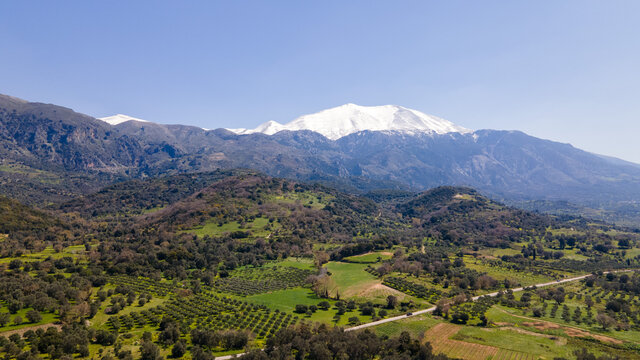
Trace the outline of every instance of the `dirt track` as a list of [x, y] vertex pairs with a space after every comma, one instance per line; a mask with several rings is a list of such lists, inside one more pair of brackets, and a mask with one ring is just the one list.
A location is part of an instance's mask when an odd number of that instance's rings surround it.
[[63, 326], [62, 325], [54, 323], [47, 323], [49, 324], [44, 324], [27, 327], [22, 328], [3, 332], [0, 332], [0, 336], [4, 336], [7, 337], [13, 334], [17, 334], [21, 335], [30, 330], [34, 330], [34, 331], [41, 328], [46, 330], [47, 328], [52, 327], [59, 329]]

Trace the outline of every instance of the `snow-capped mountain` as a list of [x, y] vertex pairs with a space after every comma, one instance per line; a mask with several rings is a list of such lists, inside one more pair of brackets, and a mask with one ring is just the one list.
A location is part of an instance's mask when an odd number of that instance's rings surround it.
[[395, 105], [373, 106], [361, 106], [354, 104], [347, 104], [315, 113], [302, 116], [286, 124], [281, 124], [275, 121], [270, 121], [261, 125], [254, 129], [227, 129], [238, 134], [244, 134], [261, 133], [271, 135], [284, 130], [294, 131], [309, 130], [319, 133], [330, 139], [335, 140], [351, 134], [363, 131], [374, 131], [397, 132], [412, 134], [423, 133], [442, 134], [454, 132], [459, 133], [469, 133], [471, 130], [458, 126], [447, 120], [415, 110], [410, 109]]
[[[0, 194], [24, 194], [24, 198], [63, 199], [73, 192], [95, 191], [105, 185], [105, 179], [153, 176], [182, 172], [187, 173], [205, 172], [221, 168], [251, 168], [276, 176], [335, 185], [345, 190], [369, 191], [379, 189], [425, 189], [446, 184], [471, 186], [508, 202], [544, 200], [540, 209], [546, 209], [548, 201], [566, 201], [627, 214], [634, 224], [640, 223], [637, 210], [629, 210], [629, 204], [640, 204], [640, 165], [589, 153], [565, 144], [536, 138], [517, 131], [481, 130], [470, 132], [445, 120], [397, 106], [364, 107], [350, 104], [301, 117], [285, 125], [269, 122], [253, 130], [235, 130], [249, 135], [235, 136], [223, 128], [207, 131], [194, 126], [157, 124], [123, 115], [116, 115], [99, 120], [57, 105], [28, 102], [0, 94], [0, 152], [2, 160], [57, 172], [61, 179], [72, 179], [48, 188], [36, 179], [28, 182], [17, 181], [14, 173], [0, 171]], [[76, 182], [75, 174], [87, 174], [87, 182]], [[46, 189], [34, 195], [34, 189]], [[316, 132], [280, 130], [312, 130]]]
[[117, 114], [112, 116], [100, 118], [97, 118], [111, 125], [116, 125], [129, 121], [131, 121], [148, 122], [149, 121], [137, 118], [122, 114]]

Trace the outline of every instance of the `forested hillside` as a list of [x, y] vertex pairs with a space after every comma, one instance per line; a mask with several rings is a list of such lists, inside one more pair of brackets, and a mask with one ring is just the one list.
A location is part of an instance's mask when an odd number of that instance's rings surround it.
[[[636, 276], [605, 276], [603, 270], [622, 271], [639, 267], [638, 232], [579, 218], [540, 215], [504, 206], [469, 188], [441, 187], [421, 193], [386, 191], [357, 196], [319, 185], [276, 178], [248, 170], [233, 170], [133, 180], [109, 186], [92, 194], [39, 211], [9, 199], [0, 199], [3, 235], [0, 262], [5, 269], [0, 277], [0, 339], [6, 356], [150, 358], [190, 356], [195, 359], [248, 351], [247, 358], [287, 358], [293, 353], [304, 353], [309, 360], [321, 354], [359, 358], [472, 358], [473, 352], [528, 358], [529, 354], [575, 358], [574, 351], [614, 354], [623, 358], [635, 358], [639, 345], [632, 339], [640, 326], [634, 315]], [[527, 333], [510, 332], [518, 321], [502, 312], [523, 311], [561, 328], [580, 325], [581, 335], [557, 335], [569, 344], [556, 350], [545, 337], [529, 350], [516, 345], [540, 335], [536, 324], [525, 328]], [[593, 272], [595, 276], [540, 292], [533, 285]], [[394, 317], [401, 318], [371, 328], [372, 332], [343, 333], [341, 329]], [[501, 344], [491, 332], [497, 330], [521, 340]], [[413, 316], [413, 312], [434, 306], [432, 315]], [[474, 301], [474, 297], [497, 292], [498, 296]], [[569, 310], [552, 310], [550, 299]], [[466, 336], [475, 329], [486, 329], [481, 333]], [[511, 291], [524, 286], [524, 292]]]

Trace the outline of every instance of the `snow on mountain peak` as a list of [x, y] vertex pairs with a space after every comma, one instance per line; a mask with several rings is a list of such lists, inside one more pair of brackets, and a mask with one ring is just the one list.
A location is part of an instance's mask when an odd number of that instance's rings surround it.
[[395, 105], [373, 106], [361, 106], [349, 103], [344, 105], [324, 110], [314, 114], [304, 115], [284, 125], [274, 121], [270, 121], [261, 125], [254, 129], [227, 129], [238, 134], [263, 133], [269, 135], [285, 130], [295, 131], [302, 130], [310, 130], [321, 134], [330, 139], [335, 140], [348, 135], [362, 131], [389, 131], [413, 134], [420, 133], [444, 134], [453, 132], [464, 133], [472, 132], [471, 130], [458, 126], [444, 119], [414, 110]]
[[130, 121], [149, 122], [146, 120], [140, 119], [132, 117], [127, 115], [122, 114], [119, 114], [111, 116], [108, 117], [98, 118], [98, 120], [101, 120], [111, 125], [117, 125], [125, 122]]

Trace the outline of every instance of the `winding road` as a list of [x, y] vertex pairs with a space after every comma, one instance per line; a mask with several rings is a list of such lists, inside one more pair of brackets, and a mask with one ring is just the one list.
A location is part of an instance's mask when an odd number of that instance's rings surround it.
[[[412, 317], [434, 312], [437, 306], [434, 306], [429, 308], [415, 311], [407, 314], [388, 318], [347, 328], [343, 331], [352, 331], [359, 330], [379, 325], [390, 322], [398, 321]], [[555, 281], [531, 285], [526, 288], [529, 288], [533, 286], [538, 287], [543, 287], [577, 281], [584, 279], [592, 275], [593, 274], [587, 274], [570, 278], [562, 279]], [[215, 360], [229, 360], [244, 354], [234, 354], [236, 355], [231, 355], [216, 357]], [[484, 296], [496, 297], [500, 292], [491, 293], [473, 297], [472, 300], [475, 301]], [[627, 269], [629, 270], [606, 271], [602, 274], [634, 271], [637, 269]], [[526, 287], [519, 287], [511, 289], [514, 292], [522, 292]]]
[[[398, 316], [388, 318], [364, 324], [345, 329], [345, 331], [353, 331], [375, 326], [390, 322], [397, 321], [411, 317], [433, 312], [437, 308], [434, 306], [429, 308], [413, 312]], [[564, 279], [555, 281], [532, 285], [527, 287], [537, 286], [535, 287], [543, 287], [576, 281], [584, 279], [592, 275], [593, 274], [588, 274]], [[484, 296], [496, 297], [500, 292], [491, 293], [473, 297], [472, 300], [475, 301]], [[514, 292], [518, 292], [522, 291], [526, 288], [524, 287], [510, 289]], [[614, 273], [621, 272], [628, 272], [634, 270], [621, 270], [617, 271], [613, 271]], [[606, 274], [610, 272], [608, 271], [603, 273]]]

